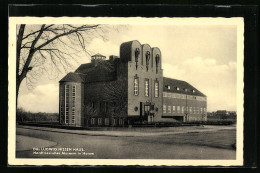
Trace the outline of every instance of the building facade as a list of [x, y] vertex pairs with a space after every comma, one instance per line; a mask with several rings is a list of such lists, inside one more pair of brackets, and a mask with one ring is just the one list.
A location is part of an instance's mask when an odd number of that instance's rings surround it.
[[160, 49], [156, 47], [152, 47], [147, 44], [141, 44], [136, 40], [121, 44], [120, 49], [120, 57], [111, 55], [107, 61], [105, 56], [98, 54], [91, 57], [91, 63], [82, 64], [72, 73], [68, 73], [65, 77], [60, 80], [60, 94], [59, 99], [60, 110], [59, 115], [61, 124], [72, 126], [123, 126], [136, 123], [174, 122], [177, 121], [206, 121], [207, 117], [206, 111], [207, 105], [206, 96], [198, 90], [186, 82], [163, 77], [162, 62], [162, 58]]

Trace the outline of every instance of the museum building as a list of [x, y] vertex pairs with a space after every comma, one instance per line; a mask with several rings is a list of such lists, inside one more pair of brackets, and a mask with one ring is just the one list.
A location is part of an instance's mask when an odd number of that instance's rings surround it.
[[193, 86], [184, 81], [163, 77], [162, 61], [162, 57], [160, 49], [156, 47], [151, 47], [147, 44], [140, 44], [137, 40], [133, 41], [122, 43], [120, 47], [120, 57], [111, 55], [107, 61], [106, 57], [100, 54], [92, 55], [90, 63], [80, 65], [74, 72], [70, 72], [59, 81], [59, 118], [60, 124], [71, 126], [89, 127], [90, 126], [124, 126], [136, 123], [140, 123], [144, 124], [149, 123], [172, 122], [207, 121], [207, 97]]

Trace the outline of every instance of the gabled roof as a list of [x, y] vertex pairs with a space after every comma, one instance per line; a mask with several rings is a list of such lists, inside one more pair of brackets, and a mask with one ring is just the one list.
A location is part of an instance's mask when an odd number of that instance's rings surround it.
[[[206, 97], [206, 95], [205, 95], [194, 87], [185, 81], [173, 79], [165, 77], [163, 77], [163, 91], [178, 93], [192, 95], [201, 96]], [[179, 90], [177, 89], [178, 87], [179, 89]], [[171, 87], [168, 87], [169, 86]]]
[[79, 83], [84, 82], [84, 75], [71, 72], [70, 72], [59, 81], [61, 82], [75, 82]]
[[75, 73], [83, 74], [84, 76], [84, 82], [88, 83], [95, 82], [101, 82], [115, 80], [116, 78], [116, 63], [118, 63], [118, 60], [110, 61], [104, 61], [106, 60], [98, 62], [97, 63], [95, 66], [93, 63], [88, 63], [80, 65], [76, 70]]
[[94, 64], [92, 63], [85, 63], [87, 64], [82, 64], [74, 71], [77, 73], [85, 73], [83, 72], [88, 71], [88, 69], [92, 68], [93, 66], [94, 68]]

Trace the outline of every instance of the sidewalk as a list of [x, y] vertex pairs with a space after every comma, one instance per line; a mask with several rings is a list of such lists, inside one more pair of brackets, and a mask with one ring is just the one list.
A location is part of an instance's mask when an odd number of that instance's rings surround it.
[[43, 127], [29, 126], [25, 126], [17, 125], [17, 128], [21, 128], [38, 130], [45, 131], [62, 133], [75, 134], [83, 135], [98, 136], [102, 136], [123, 137], [153, 136], [170, 135], [177, 134], [190, 133], [211, 132], [213, 131], [228, 130], [236, 129], [236, 126], [207, 126], [209, 125], [201, 126], [197, 126], [181, 127], [177, 127], [157, 128], [150, 128], [128, 129], [124, 129], [115, 131], [109, 130], [111, 131], [102, 131], [82, 130], [73, 130], [63, 129], [53, 128]]
[[40, 147], [38, 148], [45, 147], [52, 147], [56, 145], [57, 145], [57, 143], [52, 141], [45, 140], [37, 138], [31, 137], [20, 135], [16, 135], [16, 151], [22, 151], [31, 150], [35, 147]]

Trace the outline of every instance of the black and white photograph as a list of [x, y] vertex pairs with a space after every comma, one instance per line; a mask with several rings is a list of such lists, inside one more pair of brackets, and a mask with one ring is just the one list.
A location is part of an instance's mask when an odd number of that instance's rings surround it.
[[11, 17], [9, 27], [9, 89], [8, 164], [13, 165], [130, 165], [212, 166], [216, 165], [233, 166], [243, 164], [243, 45], [243, 18], [151, 18], [133, 17], [129, 18], [103, 17], [96, 18], [92, 17], [81, 18], [71, 17], [52, 18], [26, 17]]

